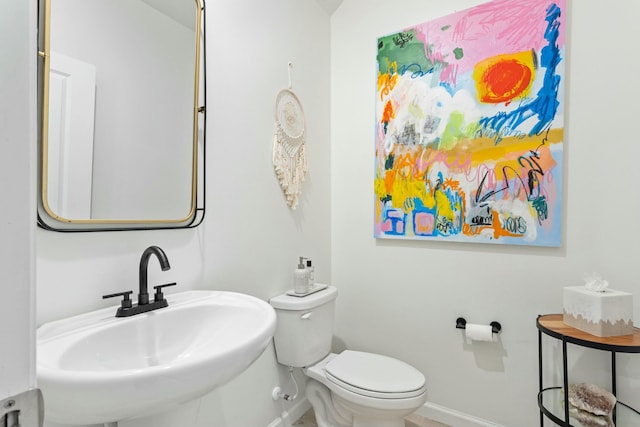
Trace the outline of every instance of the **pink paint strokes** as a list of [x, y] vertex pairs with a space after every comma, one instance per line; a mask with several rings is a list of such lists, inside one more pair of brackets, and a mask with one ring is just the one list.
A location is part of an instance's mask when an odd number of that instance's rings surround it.
[[[538, 51], [544, 47], [545, 41], [543, 36], [547, 25], [545, 19], [548, 5], [544, 2], [533, 2], [529, 0], [498, 0], [465, 10], [416, 26], [416, 35], [427, 47], [427, 57], [436, 63], [445, 63], [441, 76], [442, 81], [455, 83], [458, 74], [464, 74], [472, 71], [476, 63], [489, 56], [507, 53], [513, 53], [530, 49]], [[559, 46], [564, 45], [564, 31], [557, 40]], [[456, 60], [455, 49], [461, 49], [464, 54]], [[560, 27], [565, 27], [565, 13], [560, 18]]]

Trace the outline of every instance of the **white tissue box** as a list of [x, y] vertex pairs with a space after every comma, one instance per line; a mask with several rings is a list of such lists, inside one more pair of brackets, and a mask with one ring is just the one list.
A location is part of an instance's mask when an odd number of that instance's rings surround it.
[[609, 289], [602, 291], [589, 290], [583, 286], [565, 287], [563, 293], [563, 323], [596, 336], [605, 337], [633, 334], [633, 297], [630, 293]]

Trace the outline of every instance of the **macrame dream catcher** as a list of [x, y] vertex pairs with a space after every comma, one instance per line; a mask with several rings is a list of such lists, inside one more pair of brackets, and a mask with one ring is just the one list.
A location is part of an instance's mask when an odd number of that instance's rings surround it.
[[273, 146], [273, 161], [275, 172], [288, 204], [291, 209], [295, 209], [298, 204], [298, 200], [307, 171], [307, 165], [305, 151], [305, 116], [300, 101], [292, 90], [290, 85], [288, 89], [283, 89], [277, 94], [275, 102], [275, 132]]

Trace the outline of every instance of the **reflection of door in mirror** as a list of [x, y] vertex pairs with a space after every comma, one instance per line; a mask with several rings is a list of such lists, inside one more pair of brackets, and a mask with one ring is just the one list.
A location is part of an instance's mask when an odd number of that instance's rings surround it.
[[49, 94], [48, 172], [48, 200], [50, 209], [65, 218], [91, 218], [91, 197], [95, 97], [96, 66], [51, 51]]
[[[192, 207], [193, 173], [194, 73], [196, 62], [194, 45], [196, 17], [196, 3], [192, 0], [51, 0], [50, 50], [95, 66], [95, 127], [91, 131], [93, 139], [93, 151], [93, 161], [89, 158], [76, 161], [91, 177], [74, 178], [67, 159], [76, 157], [76, 142], [71, 143], [69, 152], [48, 153], [49, 180], [57, 180], [63, 191], [48, 191], [49, 206], [60, 217], [74, 219], [145, 220], [160, 220], [184, 218], [190, 214]], [[162, 4], [178, 5], [189, 16], [186, 20], [162, 8]], [[64, 191], [69, 182], [81, 181], [90, 186], [90, 195], [86, 195], [86, 188]], [[50, 119], [56, 115], [54, 103], [50, 102]], [[65, 210], [67, 206], [85, 206], [81, 209]], [[52, 82], [50, 96], [58, 90]]]

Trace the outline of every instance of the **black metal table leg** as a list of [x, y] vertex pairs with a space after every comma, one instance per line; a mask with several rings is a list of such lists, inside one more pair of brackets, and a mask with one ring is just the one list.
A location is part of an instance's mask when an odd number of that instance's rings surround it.
[[[538, 329], [538, 354], [539, 358], [538, 362], [539, 382], [539, 393], [542, 393], [543, 388], [543, 384], [542, 361], [542, 332]], [[544, 416], [541, 408], [539, 409], [540, 415], [540, 427], [543, 427], [544, 421]]]
[[[611, 355], [611, 361], [612, 383], [612, 394], [617, 397], [617, 384], [616, 361], [616, 352], [612, 350]], [[614, 408], [612, 412], [612, 419], [615, 426], [616, 420], [616, 408], [614, 405]]]
[[563, 375], [564, 397], [564, 403], [565, 427], [570, 427], [569, 416], [569, 404], [568, 397], [569, 393], [568, 388], [568, 381], [567, 346], [567, 341], [565, 336], [562, 340], [563, 350]]

